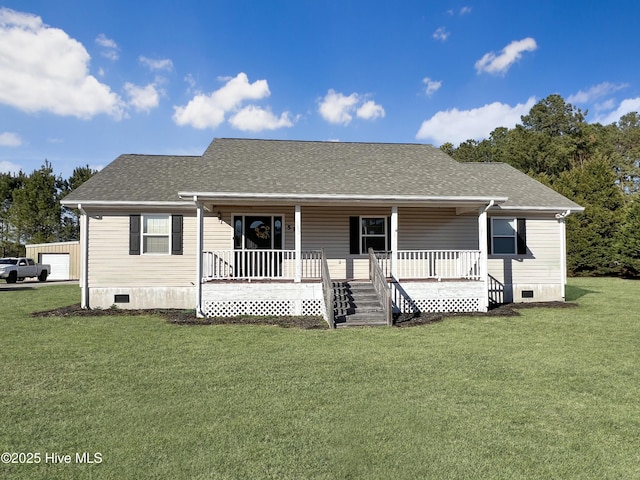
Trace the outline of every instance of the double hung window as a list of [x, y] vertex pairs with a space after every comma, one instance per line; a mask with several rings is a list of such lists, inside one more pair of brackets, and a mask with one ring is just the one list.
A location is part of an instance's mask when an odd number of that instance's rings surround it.
[[522, 218], [490, 218], [489, 227], [489, 245], [490, 253], [496, 255], [519, 255], [527, 253], [526, 238], [526, 221]]

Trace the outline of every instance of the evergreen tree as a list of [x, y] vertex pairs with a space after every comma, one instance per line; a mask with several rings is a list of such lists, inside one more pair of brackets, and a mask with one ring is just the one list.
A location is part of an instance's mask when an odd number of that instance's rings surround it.
[[616, 185], [616, 178], [608, 158], [598, 155], [585, 161], [580, 165], [561, 173], [559, 177], [554, 183], [554, 189], [585, 207], [585, 212], [567, 217], [567, 265], [569, 273], [575, 275], [600, 275], [617, 273], [618, 269], [616, 265], [617, 252], [616, 245], [621, 217], [621, 208], [624, 203], [624, 196]]
[[619, 229], [616, 242], [620, 272], [623, 276], [640, 276], [640, 195], [636, 194], [625, 208], [620, 229]]
[[46, 160], [42, 167], [26, 177], [19, 187], [14, 189], [12, 193], [12, 203], [8, 211], [8, 217], [13, 229], [10, 235], [14, 241], [21, 244], [51, 242], [57, 240], [60, 225], [61, 209], [59, 202], [59, 192], [62, 185], [62, 180], [54, 175], [51, 164]]

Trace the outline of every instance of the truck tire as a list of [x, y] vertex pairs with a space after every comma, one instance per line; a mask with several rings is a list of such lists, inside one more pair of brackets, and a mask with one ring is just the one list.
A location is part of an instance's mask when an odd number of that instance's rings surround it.
[[46, 270], [43, 270], [38, 277], [38, 280], [41, 282], [45, 282], [47, 279], [48, 274]]
[[16, 283], [17, 281], [17, 272], [15, 271], [13, 271], [9, 273], [9, 275], [6, 280], [7, 283]]

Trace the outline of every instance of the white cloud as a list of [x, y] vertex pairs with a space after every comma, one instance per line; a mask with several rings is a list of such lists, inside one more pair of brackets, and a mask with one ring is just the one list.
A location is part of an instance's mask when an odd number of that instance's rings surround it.
[[0, 161], [0, 172], [4, 173], [8, 173], [17, 174], [22, 168], [18, 165], [8, 161]]
[[330, 123], [336, 124], [347, 125], [352, 121], [354, 113], [359, 118], [367, 120], [373, 120], [385, 116], [385, 112], [383, 107], [371, 100], [366, 100], [360, 95], [356, 93], [345, 95], [330, 88], [324, 98], [319, 101], [319, 107], [318, 111], [323, 118]]
[[380, 105], [371, 100], [367, 101], [358, 108], [356, 113], [358, 117], [367, 120], [372, 120], [386, 116], [384, 108]]
[[486, 54], [479, 60], [475, 63], [475, 67], [478, 74], [482, 73], [499, 74], [505, 74], [511, 66], [521, 58], [523, 52], [532, 51], [537, 50], [537, 43], [533, 38], [529, 37], [521, 40], [512, 42], [504, 48], [498, 56], [495, 52], [490, 52]]
[[139, 62], [148, 68], [153, 71], [173, 71], [173, 62], [169, 59], [151, 59], [144, 56], [139, 56]]
[[256, 132], [264, 130], [273, 130], [285, 127], [292, 127], [293, 125], [289, 112], [283, 112], [279, 118], [268, 109], [263, 109], [254, 105], [250, 105], [243, 108], [230, 118], [229, 123], [235, 128], [244, 131], [249, 131]]
[[0, 146], [13, 147], [17, 147], [22, 145], [22, 141], [21, 137], [17, 134], [12, 132], [4, 132], [0, 134]]
[[469, 139], [478, 139], [487, 138], [494, 129], [498, 127], [512, 128], [521, 121], [521, 116], [528, 114], [531, 108], [535, 105], [536, 99], [532, 97], [523, 104], [512, 106], [498, 102], [491, 103], [478, 108], [467, 110], [453, 109], [439, 112], [423, 122], [416, 136], [417, 139], [431, 139], [437, 144], [442, 144], [446, 142], [450, 142], [456, 145]]
[[435, 81], [428, 77], [423, 78], [423, 83], [426, 84], [426, 88], [425, 92], [427, 96], [430, 96], [441, 88], [443, 82], [439, 81]]
[[616, 84], [608, 82], [603, 82], [599, 84], [591, 87], [585, 91], [581, 90], [567, 98], [567, 103], [579, 103], [583, 104], [613, 93], [629, 86], [626, 84]]
[[603, 125], [609, 125], [618, 121], [624, 115], [628, 113], [635, 112], [640, 112], [640, 97], [635, 97], [637, 98], [632, 98], [623, 100], [618, 107], [618, 108], [608, 114], [599, 116], [594, 119], [594, 123], [599, 123]]
[[352, 119], [352, 114], [359, 101], [359, 97], [355, 92], [348, 96], [330, 89], [324, 99], [320, 102], [319, 111], [322, 117], [330, 123], [348, 125]]
[[85, 119], [104, 113], [119, 119], [123, 114], [123, 104], [121, 98], [110, 90], [108, 86], [99, 82], [96, 78], [88, 73], [89, 55], [84, 47], [77, 41], [71, 38], [62, 30], [44, 25], [40, 17], [31, 14], [18, 12], [0, 7], [0, 103], [28, 112], [48, 111], [57, 115], [73, 116]]
[[440, 41], [446, 41], [450, 35], [450, 33], [446, 31], [445, 27], [440, 27], [436, 29], [432, 35], [433, 38]]
[[134, 108], [137, 112], [148, 112], [159, 105], [159, 92], [154, 84], [149, 84], [143, 87], [137, 86], [128, 82], [123, 87], [129, 98], [128, 104]]
[[117, 44], [114, 40], [110, 39], [102, 33], [96, 37], [95, 42], [104, 49], [101, 53], [102, 55], [110, 60], [114, 61], [119, 58], [119, 48]]
[[[285, 127], [289, 127], [293, 125], [290, 114], [286, 111], [279, 118], [269, 110], [252, 105], [241, 107], [244, 102], [250, 100], [258, 100], [271, 96], [267, 80], [260, 80], [250, 83], [246, 74], [241, 72], [236, 77], [222, 79], [227, 82], [219, 89], [208, 94], [198, 93], [184, 106], [175, 106], [173, 119], [177, 125], [189, 125], [200, 129], [217, 127], [224, 122], [227, 114], [233, 114], [229, 121], [232, 126], [241, 130], [256, 131]], [[185, 79], [191, 86], [193, 78], [189, 76]]]
[[460, 10], [460, 15], [470, 14], [472, 12], [472, 8], [468, 6], [463, 6]]

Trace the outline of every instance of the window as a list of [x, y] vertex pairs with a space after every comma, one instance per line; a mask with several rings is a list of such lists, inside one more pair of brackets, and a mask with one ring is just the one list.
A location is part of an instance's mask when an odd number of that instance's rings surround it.
[[171, 223], [171, 217], [168, 215], [146, 215], [142, 217], [142, 254], [170, 254]]
[[350, 217], [350, 254], [366, 254], [371, 247], [374, 251], [387, 251], [390, 243], [389, 235], [390, 231], [388, 224], [390, 220], [386, 217]]
[[150, 215], [130, 215], [129, 234], [129, 255], [152, 254], [183, 255], [182, 239], [183, 231], [183, 215]]
[[367, 218], [363, 217], [361, 220], [361, 253], [367, 253], [369, 248], [371, 248], [375, 251], [387, 251], [386, 242], [386, 218]]
[[526, 223], [525, 219], [507, 218], [489, 218], [489, 253], [496, 255], [506, 255], [527, 254], [526, 239]]
[[239, 250], [248, 249], [256, 249], [279, 250], [283, 248], [283, 234], [282, 230], [283, 220], [283, 216], [247, 215], [234, 216], [234, 249]]

